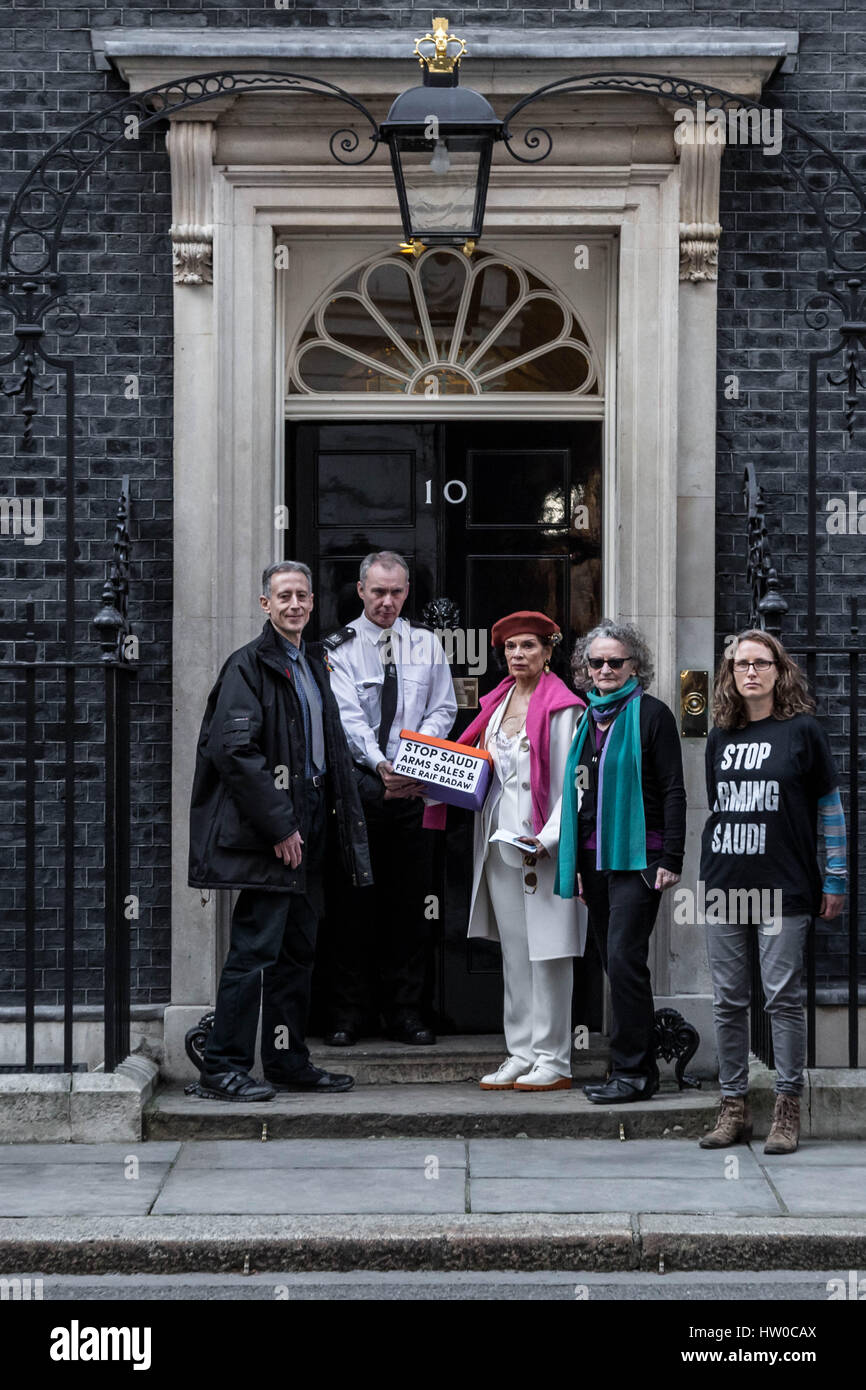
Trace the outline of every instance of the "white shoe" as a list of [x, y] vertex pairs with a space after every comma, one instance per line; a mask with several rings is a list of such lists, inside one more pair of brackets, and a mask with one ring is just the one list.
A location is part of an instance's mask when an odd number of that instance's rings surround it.
[[523, 1072], [526, 1064], [524, 1060], [509, 1056], [500, 1066], [497, 1071], [484, 1076], [479, 1083], [481, 1089], [489, 1090], [512, 1089], [516, 1078]]
[[570, 1090], [572, 1086], [572, 1080], [570, 1076], [562, 1076], [551, 1068], [540, 1063], [535, 1063], [528, 1073], [517, 1077], [514, 1082], [514, 1089], [527, 1091]]

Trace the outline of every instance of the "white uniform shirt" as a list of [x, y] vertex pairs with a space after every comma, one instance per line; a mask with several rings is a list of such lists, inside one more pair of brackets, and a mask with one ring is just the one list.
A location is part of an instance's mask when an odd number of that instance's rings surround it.
[[457, 709], [452, 678], [444, 648], [432, 631], [412, 627], [408, 621], [399, 617], [390, 630], [390, 647], [397, 672], [397, 705], [384, 756], [378, 742], [385, 665], [381, 644], [386, 643], [385, 661], [388, 651], [386, 632], [362, 615], [348, 624], [358, 634], [333, 650], [327, 649], [332, 672], [331, 683], [354, 761], [374, 770], [385, 757], [392, 762], [398, 749], [401, 728], [445, 739], [452, 729]]

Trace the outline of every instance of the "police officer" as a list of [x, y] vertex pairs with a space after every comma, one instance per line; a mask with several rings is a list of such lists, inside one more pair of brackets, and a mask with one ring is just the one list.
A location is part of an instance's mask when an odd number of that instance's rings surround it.
[[349, 1046], [355, 1042], [367, 1018], [383, 1013], [389, 1037], [411, 1044], [431, 1044], [436, 1040], [420, 1014], [427, 960], [427, 930], [424, 916], [426, 840], [421, 825], [423, 810], [421, 784], [393, 772], [402, 727], [434, 737], [447, 737], [458, 709], [445, 651], [433, 632], [399, 617], [409, 592], [409, 571], [404, 558], [392, 551], [369, 553], [361, 564], [358, 590], [364, 613], [324, 641], [332, 669], [331, 682], [355, 764], [366, 819], [375, 888], [371, 894], [355, 895], [349, 909], [329, 916], [331, 996], [326, 1044]]
[[[322, 870], [328, 801], [333, 805], [342, 854], [353, 883], [370, 884], [371, 876], [364, 823], [352, 762], [319, 647], [306, 647], [301, 635], [313, 609], [310, 569], [299, 562], [287, 561], [264, 570], [261, 605], [268, 617], [260, 636], [229, 656], [208, 699], [198, 745], [191, 807], [189, 883], [195, 887], [240, 888], [232, 919], [230, 947], [218, 989], [214, 1024], [207, 1041], [197, 1095], [235, 1101], [268, 1101], [278, 1090], [322, 1093], [352, 1089], [353, 1077], [313, 1067], [305, 1039], [318, 922], [322, 904]], [[251, 1078], [261, 995], [262, 1016], [261, 1051], [265, 1085]]]

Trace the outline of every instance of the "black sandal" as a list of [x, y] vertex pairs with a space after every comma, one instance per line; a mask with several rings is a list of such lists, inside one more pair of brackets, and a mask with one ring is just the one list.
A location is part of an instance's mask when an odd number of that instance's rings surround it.
[[207, 1077], [202, 1071], [199, 1081], [186, 1088], [186, 1093], [195, 1095], [201, 1098], [231, 1101], [262, 1102], [272, 1100], [275, 1095], [274, 1088], [267, 1083], [256, 1082], [248, 1073], [241, 1071], [233, 1071]]

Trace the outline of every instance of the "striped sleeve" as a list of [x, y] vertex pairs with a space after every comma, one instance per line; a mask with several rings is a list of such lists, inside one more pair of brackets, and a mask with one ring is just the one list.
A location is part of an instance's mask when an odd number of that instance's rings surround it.
[[847, 892], [847, 843], [845, 821], [839, 788], [837, 787], [819, 799], [817, 804], [819, 827], [824, 839], [826, 860], [823, 893], [842, 895]]

